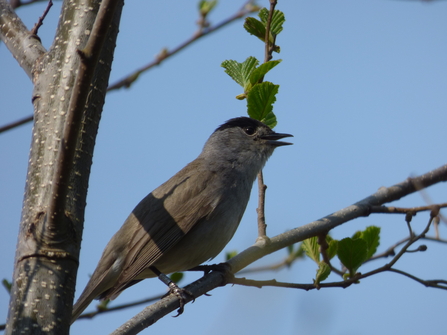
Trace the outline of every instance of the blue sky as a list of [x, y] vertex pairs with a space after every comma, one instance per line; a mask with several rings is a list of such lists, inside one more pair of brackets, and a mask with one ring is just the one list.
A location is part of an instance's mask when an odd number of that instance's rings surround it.
[[[278, 119], [277, 131], [294, 134], [293, 146], [278, 148], [263, 170], [268, 187], [266, 209], [268, 234], [272, 236], [312, 221], [345, 207], [373, 193], [381, 186], [389, 186], [445, 164], [447, 110], [447, 2], [334, 0], [330, 1], [301, 1], [279, 1], [277, 8], [284, 12], [287, 20], [277, 42], [281, 47], [281, 63], [265, 78], [281, 86], [274, 109]], [[94, 269], [104, 247], [139, 200], [197, 156], [207, 138], [217, 126], [232, 117], [245, 115], [245, 103], [233, 98], [242, 91], [224, 72], [220, 65], [226, 59], [245, 60], [249, 55], [263, 60], [263, 45], [259, 40], [247, 34], [240, 21], [198, 42], [142, 76], [131, 89], [112, 92], [107, 96], [97, 140], [91, 175], [77, 287], [77, 297]], [[307, 292], [276, 288], [225, 287], [214, 290], [211, 297], [202, 297], [186, 307], [186, 312], [179, 318], [165, 317], [147, 331], [168, 333], [180, 331], [185, 334], [335, 334], [444, 334], [445, 291], [430, 289], [392, 273], [375, 276], [347, 289], [325, 289]], [[110, 83], [150, 61], [163, 47], [172, 48], [191, 36], [196, 28], [196, 1], [128, 1], [124, 9]], [[0, 273], [2, 279], [11, 277], [31, 136], [31, 124], [0, 135], [0, 219], [2, 223]], [[0, 121], [2, 125], [31, 114], [31, 82], [1, 43]], [[447, 278], [446, 245], [427, 242], [427, 252], [405, 255], [396, 267], [426, 279]], [[370, 224], [383, 228], [379, 253], [408, 235], [403, 216], [372, 215], [346, 224], [331, 233], [339, 240]], [[72, 334], [109, 333], [143, 308], [138, 307], [87, 321], [80, 320], [72, 328]], [[235, 236], [225, 250], [243, 250], [256, 240], [255, 192]], [[311, 283], [317, 268], [307, 259], [279, 272], [256, 274], [252, 278]], [[152, 278], [126, 290], [114, 303], [119, 304], [165, 292], [164, 285]], [[40, 31], [44, 46], [50, 47], [60, 10], [60, 2], [55, 4]], [[209, 19], [215, 24], [234, 13], [243, 1], [227, 0], [220, 3]], [[19, 14], [30, 29], [46, 6], [39, 4], [19, 9]], [[446, 202], [444, 184], [426, 190], [434, 202]], [[421, 195], [416, 194], [392, 204], [400, 206], [425, 205]], [[0, 320], [6, 319], [8, 294], [0, 288]], [[253, 265], [265, 265], [279, 261], [287, 253], [278, 252]], [[414, 231], [422, 231], [429, 217], [420, 213], [414, 220]], [[184, 284], [197, 278], [197, 274], [188, 274]], [[364, 272], [384, 262], [369, 263]], [[445, 225], [440, 226], [441, 237], [447, 234]], [[214, 261], [224, 260], [221, 254]]]

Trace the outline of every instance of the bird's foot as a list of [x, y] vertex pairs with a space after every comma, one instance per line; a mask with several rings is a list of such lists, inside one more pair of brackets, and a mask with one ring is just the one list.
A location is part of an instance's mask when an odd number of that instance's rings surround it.
[[161, 281], [169, 287], [169, 292], [163, 296], [163, 298], [172, 294], [179, 298], [179, 305], [178, 314], [173, 317], [177, 317], [183, 313], [185, 304], [189, 301], [195, 302], [195, 298], [192, 293], [185, 289], [181, 288], [166, 275], [161, 272], [153, 266], [149, 267], [158, 277]]
[[173, 317], [177, 317], [181, 315], [184, 311], [184, 307], [188, 300], [192, 300], [193, 303], [195, 300], [195, 298], [193, 294], [189, 291], [183, 288], [180, 288], [178, 285], [171, 281], [168, 285], [170, 292], [166, 295], [172, 294], [179, 298], [179, 308], [177, 311], [178, 314]]

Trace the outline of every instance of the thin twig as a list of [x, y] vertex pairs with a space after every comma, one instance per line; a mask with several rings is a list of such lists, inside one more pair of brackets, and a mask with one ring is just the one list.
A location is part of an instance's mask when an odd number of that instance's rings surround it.
[[445, 244], [447, 244], [447, 240], [446, 239], [442, 239], [438, 237], [434, 236], [436, 237], [428, 237], [426, 236], [420, 239], [431, 241], [440, 243]]
[[428, 231], [433, 220], [433, 216], [431, 216], [426, 227], [421, 234], [417, 235], [418, 236], [412, 235], [410, 235], [409, 239], [402, 249], [397, 253], [391, 261], [391, 262], [386, 265], [384, 265], [390, 269], [391, 269], [394, 264], [401, 258], [403, 254], [407, 252], [408, 248], [413, 244], [420, 239], [425, 236], [425, 235]]
[[388, 269], [384, 268], [379, 268], [374, 273], [370, 272], [343, 281], [326, 283], [319, 283], [317, 287], [315, 284], [303, 284], [295, 283], [279, 282], [274, 279], [270, 280], [254, 280], [243, 278], [235, 278], [230, 280], [229, 283], [232, 284], [261, 288], [265, 286], [301, 289], [306, 291], [324, 288], [336, 288], [334, 287], [346, 288], [354, 284], [358, 283], [360, 279], [364, 279], [374, 274], [385, 272], [394, 272], [405, 276], [422, 284], [427, 287], [439, 288], [440, 289], [447, 290], [447, 280], [440, 279], [424, 280], [400, 270], [392, 268]]
[[17, 14], [5, 0], [1, 0], [0, 3], [0, 38], [30, 79], [33, 80], [36, 62], [48, 51], [43, 46], [39, 38], [31, 33]]
[[327, 253], [327, 248], [328, 250], [329, 246], [326, 240], [327, 233], [323, 234], [318, 235], [318, 243], [320, 246], [320, 252], [324, 261], [331, 269], [331, 271], [341, 276], [343, 276], [344, 272], [339, 270], [333, 266]]
[[[406, 272], [396, 269], [390, 269], [387, 271], [397, 273], [403, 275], [420, 283], [427, 287], [430, 287], [443, 289], [447, 289], [447, 281], [445, 280], [424, 280], [414, 276]], [[444, 284], [442, 285], [439, 284]]]
[[113, 307], [102, 308], [100, 307], [101, 305], [98, 306], [96, 311], [91, 312], [80, 315], [77, 319], [77, 320], [82, 319], [91, 319], [95, 317], [96, 315], [106, 313], [112, 312], [144, 304], [150, 303], [159, 299], [163, 298], [164, 294], [163, 294], [152, 297], [144, 299], [129, 303], [125, 304], [118, 305]]
[[282, 269], [283, 268], [290, 268], [294, 262], [298, 260], [299, 259], [304, 259], [304, 257], [302, 256], [297, 256], [294, 254], [289, 254], [289, 256], [279, 262], [272, 264], [264, 266], [252, 267], [246, 268], [238, 272], [238, 274], [242, 274], [255, 273], [270, 271], [277, 271]]
[[20, 0], [11, 0], [10, 3], [11, 7], [14, 9], [15, 9], [21, 6], [29, 5], [38, 2], [43, 2], [48, 0], [32, 0], [25, 2], [24, 2]]
[[31, 30], [30, 33], [37, 36], [38, 34], [38, 30], [43, 24], [43, 22], [50, 9], [53, 5], [53, 4], [52, 0], [49, 0], [49, 1], [45, 10], [43, 14], [39, 19], [38, 21]]
[[382, 258], [387, 258], [391, 256], [395, 256], [396, 254], [395, 249], [401, 245], [409, 241], [410, 237], [406, 237], [406, 238], [399, 241], [387, 249], [385, 252], [378, 254], [375, 255], [369, 259], [365, 261], [365, 263], [368, 262]]
[[33, 115], [29, 116], [6, 125], [2, 127], [0, 127], [0, 133], [1, 133], [14, 128], [32, 121], [33, 119]]
[[277, 2], [276, 0], [270, 0], [270, 4], [269, 15], [266, 23], [265, 44], [265, 57], [264, 61], [265, 63], [271, 60], [276, 40], [276, 36], [273, 36], [273, 40], [274, 41], [270, 42], [270, 27], [274, 12]]
[[258, 238], [262, 238], [266, 236], [266, 231], [267, 225], [265, 222], [265, 195], [267, 188], [268, 187], [264, 184], [263, 175], [262, 171], [260, 171], [258, 175], [258, 206], [256, 210], [257, 214], [258, 236]]
[[389, 206], [390, 207], [384, 206], [372, 206], [370, 207], [371, 213], [377, 213], [398, 214], [402, 214], [413, 213], [414, 216], [418, 212], [425, 211], [429, 211], [433, 209], [433, 206], [437, 206], [441, 208], [443, 208], [447, 207], [447, 203], [441, 203], [441, 204], [422, 206], [417, 207], [405, 208]]
[[[267, 234], [266, 230], [267, 226], [265, 218], [265, 194], [267, 187], [264, 183], [262, 170], [260, 171], [257, 178], [258, 182], [258, 193], [259, 191], [258, 200], [258, 205], [257, 210], [258, 238], [266, 238]], [[276, 4], [276, 0], [270, 0], [270, 6], [269, 15], [266, 23], [265, 44], [265, 54], [264, 63], [268, 62], [272, 57], [272, 54], [275, 43], [273, 40], [272, 46], [269, 39], [270, 33], [270, 27], [273, 16], [274, 11]], [[263, 77], [259, 80], [260, 84], [263, 81]]]

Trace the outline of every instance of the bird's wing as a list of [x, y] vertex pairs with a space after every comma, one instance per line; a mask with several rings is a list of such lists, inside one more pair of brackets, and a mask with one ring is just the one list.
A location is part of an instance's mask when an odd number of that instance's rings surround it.
[[143, 271], [153, 264], [182, 238], [197, 222], [211, 214], [219, 200], [212, 192], [207, 197], [199, 196], [206, 189], [207, 195], [210, 189], [216, 192], [215, 171], [197, 171], [198, 162], [194, 161], [188, 165], [175, 176], [155, 190], [140, 202], [126, 221], [124, 225], [132, 228], [132, 234], [130, 242], [126, 259], [123, 265], [123, 271], [115, 285], [101, 297], [108, 298], [114, 298], [134, 280]]
[[[209, 215], [213, 210], [219, 199], [214, 193], [207, 198], [197, 196], [208, 187], [215, 191], [220, 187], [215, 184], [214, 172], [208, 171], [197, 171], [200, 164], [200, 158], [189, 164], [169, 180], [151, 193], [140, 202], [129, 216], [121, 228], [112, 238], [106, 247], [96, 268], [83, 292], [73, 308], [73, 322], [94, 298], [114, 298], [134, 281], [139, 274], [155, 262], [174, 245], [201, 219]], [[211, 198], [215, 202], [209, 202]]]

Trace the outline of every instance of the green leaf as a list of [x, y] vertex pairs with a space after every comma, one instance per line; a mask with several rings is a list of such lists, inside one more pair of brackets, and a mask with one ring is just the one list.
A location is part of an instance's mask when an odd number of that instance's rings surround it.
[[244, 23], [244, 27], [248, 33], [257, 37], [262, 41], [264, 42], [265, 36], [265, 29], [266, 29], [264, 24], [258, 20], [252, 17], [247, 17]]
[[218, 1], [216, 0], [212, 0], [208, 1], [204, 0], [200, 0], [198, 4], [200, 14], [203, 16], [205, 16], [209, 14], [214, 8], [217, 5]]
[[366, 260], [370, 258], [375, 254], [380, 243], [380, 227], [372, 226], [368, 226], [362, 233], [361, 238], [367, 243], [367, 247], [368, 251], [367, 253]]
[[330, 275], [331, 271], [331, 269], [329, 265], [323, 261], [322, 261], [318, 263], [319, 267], [317, 270], [316, 279], [315, 278], [315, 283], [318, 284], [322, 281], [323, 281]]
[[270, 82], [264, 82], [254, 86], [247, 94], [247, 107], [249, 116], [266, 124], [270, 127], [276, 125], [276, 118], [272, 111], [273, 109], [273, 104], [276, 100], [276, 94], [278, 93], [279, 85], [275, 85]]
[[357, 239], [353, 239], [348, 237], [343, 239], [338, 242], [338, 252], [337, 254], [340, 260], [349, 271], [351, 277], [354, 276], [358, 269], [363, 263], [366, 259], [367, 253], [367, 243], [361, 238]]
[[357, 239], [362, 237], [362, 232], [360, 231], [355, 232], [352, 236], [352, 239]]
[[[283, 29], [282, 25], [285, 21], [285, 18], [284, 13], [278, 10], [274, 10], [271, 23], [270, 26], [270, 32], [275, 35], [278, 35]], [[269, 14], [269, 11], [265, 8], [264, 8], [259, 11], [259, 16], [261, 20], [261, 21], [264, 25], [264, 27], [266, 26]], [[264, 31], [264, 36], [265, 34], [265, 29]]]
[[225, 68], [225, 72], [234, 80], [239, 84], [239, 85], [244, 86], [244, 79], [242, 75], [241, 67], [242, 67], [241, 63], [238, 62], [234, 60], [226, 60], [221, 63], [221, 66]]
[[171, 281], [175, 283], [179, 283], [182, 280], [184, 276], [183, 272], [176, 272], [174, 273], [169, 276]]
[[[269, 12], [266, 8], [262, 8], [259, 12], [260, 21], [252, 17], [248, 17], [245, 21], [244, 26], [247, 32], [257, 37], [265, 43], [266, 26], [268, 18]], [[270, 26], [269, 41], [271, 45], [275, 41], [275, 37], [283, 30], [282, 26], [285, 21], [284, 13], [276, 9], [273, 14], [272, 19]], [[280, 46], [275, 45], [273, 51], [280, 53]]]
[[[338, 240], [335, 240], [331, 238], [330, 241], [327, 241], [329, 246], [327, 250], [326, 251], [327, 254], [329, 259], [331, 259], [337, 254], [338, 246]], [[329, 236], [328, 234], [327, 237]]]
[[321, 262], [320, 261], [320, 247], [318, 243], [318, 238], [316, 237], [312, 237], [303, 241], [302, 246], [303, 249], [307, 255], [309, 257], [315, 261], [317, 263]]
[[260, 65], [260, 66], [253, 70], [250, 76], [250, 84], [254, 86], [261, 79], [273, 68], [281, 62], [283, 60], [272, 60], [274, 61], [269, 61]]
[[278, 35], [283, 29], [283, 25], [285, 21], [285, 17], [284, 13], [278, 10], [275, 10], [273, 16], [271, 24], [271, 31], [274, 35]]
[[262, 122], [272, 129], [277, 125], [277, 121], [276, 116], [273, 112], [270, 112], [266, 117], [260, 120]]
[[375, 226], [369, 226], [363, 231], [357, 231], [352, 237], [352, 239], [357, 239], [359, 238], [364, 240], [367, 244], [367, 250], [368, 248], [367, 256], [366, 260], [367, 259], [371, 258], [375, 253], [377, 250], [378, 245], [379, 247], [380, 237], [380, 228]]
[[259, 11], [258, 15], [264, 25], [265, 25], [268, 19], [269, 11], [268, 9], [264, 7], [265, 8], [263, 8]]
[[244, 88], [244, 92], [246, 92], [246, 88], [250, 86], [250, 76], [253, 71], [260, 62], [254, 57], [249, 56], [242, 64], [234, 60], [226, 60], [222, 62], [221, 66], [225, 68], [225, 72], [234, 80]]

